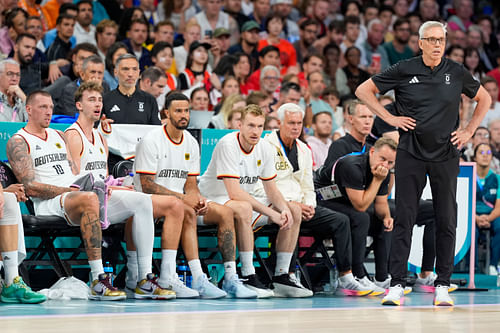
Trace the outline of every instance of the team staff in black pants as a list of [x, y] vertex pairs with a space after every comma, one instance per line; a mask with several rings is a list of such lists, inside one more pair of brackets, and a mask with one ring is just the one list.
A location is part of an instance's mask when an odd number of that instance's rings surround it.
[[[422, 55], [398, 63], [361, 84], [356, 91], [356, 95], [367, 104], [374, 113], [390, 125], [398, 127], [400, 132], [400, 138], [396, 163], [396, 213], [397, 221], [393, 235], [390, 262], [390, 270], [392, 278], [390, 291], [381, 303], [387, 305], [401, 305], [407, 270], [407, 262], [410, 250], [412, 229], [416, 219], [418, 205], [428, 174], [432, 191], [434, 208], [436, 215], [436, 252], [437, 256], [434, 304], [452, 306], [453, 302], [448, 293], [453, 266], [457, 222], [456, 191], [457, 177], [459, 170], [459, 149], [469, 140], [489, 108], [490, 98], [488, 94], [462, 65], [443, 57], [446, 40], [446, 28], [441, 22], [427, 21], [419, 29], [419, 46], [422, 51]], [[473, 115], [466, 128], [459, 128], [459, 106], [462, 93], [476, 101], [477, 105]], [[377, 101], [376, 93], [384, 93], [391, 89], [395, 89], [397, 117], [392, 115]]]

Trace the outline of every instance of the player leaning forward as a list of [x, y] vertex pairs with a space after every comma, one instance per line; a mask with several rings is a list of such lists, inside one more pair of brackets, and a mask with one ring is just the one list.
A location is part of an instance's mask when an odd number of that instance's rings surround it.
[[[261, 140], [265, 118], [263, 111], [256, 105], [247, 105], [242, 116], [240, 131], [227, 134], [216, 144], [209, 166], [200, 180], [200, 187], [201, 193], [211, 200], [230, 207], [233, 201], [250, 203], [252, 209], [247, 212], [246, 219], [237, 225], [237, 236], [242, 268], [242, 278], [247, 286], [257, 291], [260, 297], [271, 294], [257, 278], [253, 264], [253, 228], [270, 222], [276, 224], [280, 227], [277, 238], [276, 245], [277, 259], [275, 273], [272, 282], [275, 296], [282, 297], [305, 297], [312, 296], [312, 292], [301, 285], [298, 281], [288, 274], [291, 258], [297, 242], [302, 214], [300, 206], [294, 203], [285, 201], [275, 182], [276, 172], [274, 166], [274, 153], [268, 142]], [[263, 183], [263, 187], [267, 197], [257, 198], [251, 195], [259, 178]]]

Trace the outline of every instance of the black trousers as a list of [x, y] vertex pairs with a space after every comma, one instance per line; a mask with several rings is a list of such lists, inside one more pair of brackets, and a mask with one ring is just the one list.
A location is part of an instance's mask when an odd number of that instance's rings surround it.
[[365, 271], [363, 263], [365, 257], [366, 239], [370, 226], [370, 215], [366, 212], [362, 212], [355, 210], [352, 206], [330, 200], [318, 201], [318, 206], [323, 206], [331, 210], [345, 214], [349, 219], [351, 233], [352, 251], [352, 271], [355, 276], [361, 278], [365, 276]]
[[435, 215], [436, 259], [436, 272], [438, 276], [434, 284], [449, 286], [453, 267], [456, 234], [457, 216], [456, 190], [457, 186], [457, 178], [459, 171], [459, 156], [446, 161], [438, 162], [423, 161], [415, 158], [408, 152], [398, 149], [396, 160], [396, 216], [391, 245], [390, 259], [391, 287], [400, 284], [405, 287], [406, 281], [408, 256], [410, 251], [412, 231], [417, 218], [420, 197], [426, 184], [426, 175], [429, 175], [433, 199], [433, 206]]
[[[373, 203], [366, 211], [370, 217], [370, 226], [368, 234], [373, 238], [373, 243], [372, 247], [374, 252], [375, 264], [375, 279], [378, 281], [385, 281], [388, 276], [388, 270], [389, 256], [391, 241], [391, 232], [386, 232], [383, 223], [383, 221], [378, 218], [375, 213]], [[390, 204], [391, 216], [394, 216], [394, 211]], [[355, 275], [358, 277], [363, 277], [361, 276]]]
[[[418, 226], [424, 226], [424, 231], [422, 243], [423, 252], [422, 256], [422, 260], [421, 271], [433, 271], [435, 262], [435, 218], [433, 204], [432, 200], [420, 200], [415, 224]], [[389, 199], [388, 201], [392, 214], [393, 210], [395, 212], [395, 199]]]

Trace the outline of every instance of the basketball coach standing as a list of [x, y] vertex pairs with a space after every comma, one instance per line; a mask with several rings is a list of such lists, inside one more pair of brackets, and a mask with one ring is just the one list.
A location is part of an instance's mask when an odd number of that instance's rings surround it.
[[[419, 29], [419, 46], [422, 51], [422, 55], [398, 63], [361, 84], [356, 91], [357, 97], [364, 101], [375, 114], [391, 125], [399, 128], [400, 138], [395, 165], [396, 203], [396, 219], [393, 233], [390, 260], [391, 286], [389, 292], [382, 301], [382, 305], [401, 305], [406, 281], [408, 256], [410, 251], [412, 230], [416, 219], [419, 200], [426, 183], [426, 175], [429, 175], [436, 218], [436, 273], [434, 305], [453, 306], [453, 301], [447, 293], [453, 268], [457, 219], [456, 189], [459, 170], [459, 157], [458, 150], [469, 140], [488, 110], [490, 103], [489, 95], [462, 65], [443, 57], [446, 41], [446, 28], [441, 22], [427, 21]], [[459, 128], [459, 108], [462, 93], [478, 102], [467, 128]], [[393, 88], [395, 92], [397, 116], [390, 115], [377, 100], [375, 94], [388, 92]]]

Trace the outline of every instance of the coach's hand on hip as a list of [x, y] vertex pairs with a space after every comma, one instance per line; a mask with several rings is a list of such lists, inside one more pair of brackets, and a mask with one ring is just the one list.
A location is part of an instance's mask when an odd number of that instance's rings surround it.
[[459, 150], [469, 141], [472, 136], [472, 132], [466, 129], [459, 129], [459, 130], [452, 132], [452, 135], [451, 140], [452, 144], [456, 145]]

